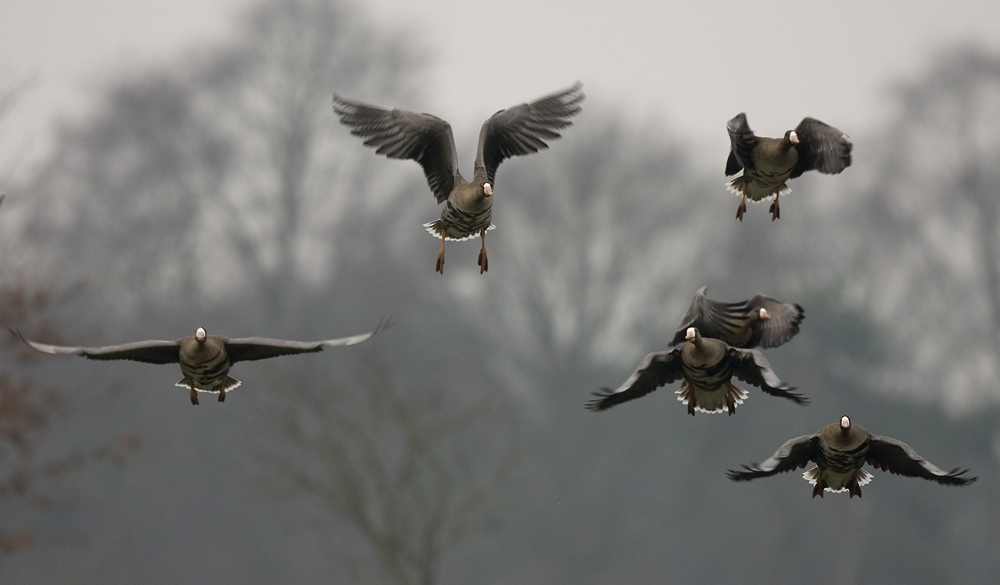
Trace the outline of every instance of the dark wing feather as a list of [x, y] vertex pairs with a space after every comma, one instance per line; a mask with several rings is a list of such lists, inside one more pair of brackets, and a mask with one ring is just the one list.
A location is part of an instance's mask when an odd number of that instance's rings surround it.
[[734, 364], [733, 372], [738, 379], [758, 387], [768, 394], [785, 398], [802, 405], [808, 404], [809, 399], [801, 394], [792, 392], [795, 388], [788, 386], [777, 376], [764, 356], [760, 351], [752, 349], [745, 349], [730, 347], [728, 353]]
[[453, 190], [456, 175], [460, 177], [456, 149], [452, 129], [447, 122], [433, 115], [351, 101], [334, 94], [333, 107], [342, 124], [350, 128], [353, 135], [364, 138], [364, 145], [376, 148], [376, 152], [390, 158], [415, 160], [423, 168], [428, 184], [438, 203], [445, 201]]
[[730, 303], [711, 300], [705, 296], [707, 287], [702, 287], [695, 294], [687, 312], [681, 321], [670, 344], [671, 347], [685, 342], [686, 330], [690, 327], [696, 327], [703, 337], [718, 339], [732, 345], [739, 330], [743, 328], [748, 318], [748, 311], [747, 304], [738, 302]]
[[26, 339], [17, 329], [11, 328], [12, 333], [27, 345], [40, 352], [58, 355], [77, 355], [96, 360], [128, 360], [156, 364], [179, 363], [179, 341], [172, 341], [150, 340], [111, 346], [95, 347], [60, 346], [39, 343]]
[[231, 363], [266, 359], [281, 356], [317, 352], [324, 350], [323, 341], [298, 341], [284, 340], [260, 337], [226, 339], [227, 353]]
[[754, 333], [747, 347], [755, 347], [759, 346], [765, 348], [777, 347], [791, 340], [799, 331], [799, 325], [804, 318], [804, 311], [800, 305], [781, 302], [775, 299], [757, 294], [746, 302], [747, 308], [751, 312], [760, 308], [766, 309], [771, 317], [766, 320], [756, 321]]
[[366, 341], [375, 335], [384, 326], [381, 321], [376, 329], [367, 333], [342, 338], [314, 341], [300, 341], [284, 340], [260, 337], [236, 338], [226, 339], [227, 353], [231, 363], [235, 364], [240, 361], [249, 361], [265, 359], [286, 355], [317, 352], [321, 351], [325, 348], [354, 345]]
[[725, 172], [726, 176], [730, 176], [738, 172], [745, 167], [752, 167], [752, 152], [760, 140], [749, 127], [745, 113], [740, 113], [727, 123], [727, 128], [731, 143], [731, 148]]
[[802, 120], [795, 130], [799, 142], [796, 148], [798, 155], [798, 160], [789, 178], [796, 178], [806, 171], [815, 170], [827, 174], [838, 174], [851, 165], [851, 153], [853, 146], [848, 136], [839, 130], [818, 120], [807, 117]]
[[969, 471], [956, 468], [949, 472], [945, 472], [929, 462], [919, 455], [907, 444], [889, 437], [872, 435], [870, 441], [867, 454], [867, 462], [875, 468], [903, 476], [923, 478], [947, 485], [965, 485], [976, 481], [977, 477], [960, 477]]
[[680, 357], [681, 349], [677, 348], [668, 351], [651, 353], [646, 356], [632, 375], [616, 390], [605, 388], [593, 394], [598, 398], [593, 399], [586, 404], [587, 408], [593, 411], [602, 411], [618, 404], [644, 396], [654, 391], [659, 387], [677, 380], [683, 376]]
[[747, 481], [761, 477], [765, 477], [802, 468], [815, 459], [818, 443], [818, 438], [816, 434], [800, 436], [785, 442], [771, 457], [759, 464], [742, 465], [743, 471], [727, 470], [727, 476], [734, 481]]
[[493, 184], [497, 168], [506, 158], [533, 153], [548, 147], [546, 141], [561, 137], [559, 130], [573, 124], [568, 119], [581, 111], [580, 103], [584, 98], [581, 82], [570, 87], [529, 103], [525, 103], [497, 112], [484, 123], [481, 129], [475, 165], [477, 174], [481, 168], [485, 170], [487, 181]]

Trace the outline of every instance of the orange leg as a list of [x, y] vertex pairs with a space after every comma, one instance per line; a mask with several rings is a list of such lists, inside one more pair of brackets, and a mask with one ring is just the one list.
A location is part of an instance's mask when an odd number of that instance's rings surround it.
[[437, 260], [436, 265], [436, 272], [443, 274], [443, 270], [445, 259], [445, 241], [446, 235], [443, 230], [441, 233], [441, 246]]
[[813, 498], [817, 496], [817, 495], [822, 498], [824, 497], [824, 491], [826, 486], [824, 481], [822, 477], [822, 469], [817, 471], [816, 486], [815, 484], [812, 495]]
[[481, 269], [481, 274], [488, 270], [488, 264], [487, 253], [485, 244], [486, 228], [480, 232], [482, 241], [482, 245], [478, 260], [478, 264]]
[[774, 202], [770, 206], [769, 210], [772, 214], [772, 222], [780, 218], [780, 214], [779, 199], [780, 195], [776, 194]]

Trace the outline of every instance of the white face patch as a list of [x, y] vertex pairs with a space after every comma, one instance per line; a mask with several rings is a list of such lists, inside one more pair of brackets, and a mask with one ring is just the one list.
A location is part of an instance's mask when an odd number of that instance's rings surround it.
[[762, 307], [759, 312], [759, 316], [761, 320], [766, 320], [770, 318], [770, 314], [769, 313], [766, 309]]
[[200, 327], [196, 330], [196, 332], [195, 337], [197, 341], [204, 341], [206, 338], [207, 334], [205, 329]]
[[851, 424], [850, 420], [848, 416], [844, 415], [845, 416], [842, 416], [840, 424], [841, 428], [846, 430], [850, 428]]
[[790, 141], [794, 144], [798, 144], [799, 140], [795, 131], [791, 131], [789, 137]]
[[693, 327], [689, 327], [686, 332], [686, 340], [692, 340], [695, 338], [696, 334], [696, 329]]
[[483, 185], [484, 192], [486, 196], [492, 196], [493, 194], [493, 190], [491, 184], [487, 182]]

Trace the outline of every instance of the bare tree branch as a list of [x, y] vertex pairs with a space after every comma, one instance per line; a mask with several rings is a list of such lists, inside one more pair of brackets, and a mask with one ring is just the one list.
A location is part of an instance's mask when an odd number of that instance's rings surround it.
[[[302, 383], [294, 395], [267, 402], [264, 408], [274, 426], [268, 442], [260, 446], [259, 458], [260, 478], [271, 492], [317, 500], [330, 511], [333, 518], [344, 519], [360, 533], [377, 559], [389, 580], [398, 584], [430, 585], [438, 581], [444, 555], [481, 529], [488, 510], [491, 490], [505, 477], [514, 461], [511, 447], [503, 442], [499, 404], [489, 396], [475, 396], [449, 389], [455, 382], [417, 378], [407, 385], [397, 380], [390, 362], [380, 353], [366, 353], [349, 379], [318, 388]], [[356, 559], [344, 559], [358, 568]]]

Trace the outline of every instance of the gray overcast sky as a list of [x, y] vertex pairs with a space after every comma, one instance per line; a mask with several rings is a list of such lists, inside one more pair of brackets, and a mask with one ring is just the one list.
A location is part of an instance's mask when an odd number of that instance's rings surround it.
[[[577, 0], [517, 0], [482, 2], [451, 0], [365, 0], [357, 4], [390, 27], [415, 34], [435, 60], [429, 73], [426, 109], [451, 120], [459, 132], [476, 133], [479, 122], [494, 111], [562, 87], [577, 79], [584, 82], [591, 106], [617, 104], [635, 123], [648, 122], [718, 151], [721, 166], [728, 144], [723, 124], [738, 111], [747, 111], [752, 128], [764, 135], [779, 134], [806, 115], [818, 117], [857, 137], [865, 135], [864, 127], [886, 113], [884, 88], [891, 79], [914, 74], [934, 51], [965, 39], [1000, 51], [1000, 3], [995, 0], [952, 0], [948, 2], [907, 2], [892, 0], [844, 0], [820, 3], [803, 0], [668, 2], [621, 0], [600, 3]], [[232, 32], [233, 17], [247, 0], [92, 0], [85, 2], [8, 0], [0, 25], [0, 81], [34, 75], [38, 84], [0, 129], [0, 171], [22, 179], [30, 162], [46, 151], [51, 123], [60, 118], [82, 115], [91, 105], [100, 83], [129, 68], [178, 59], [183, 49], [224, 39]], [[470, 95], [470, 87], [484, 88], [480, 95]], [[379, 96], [357, 96], [375, 102]]]

